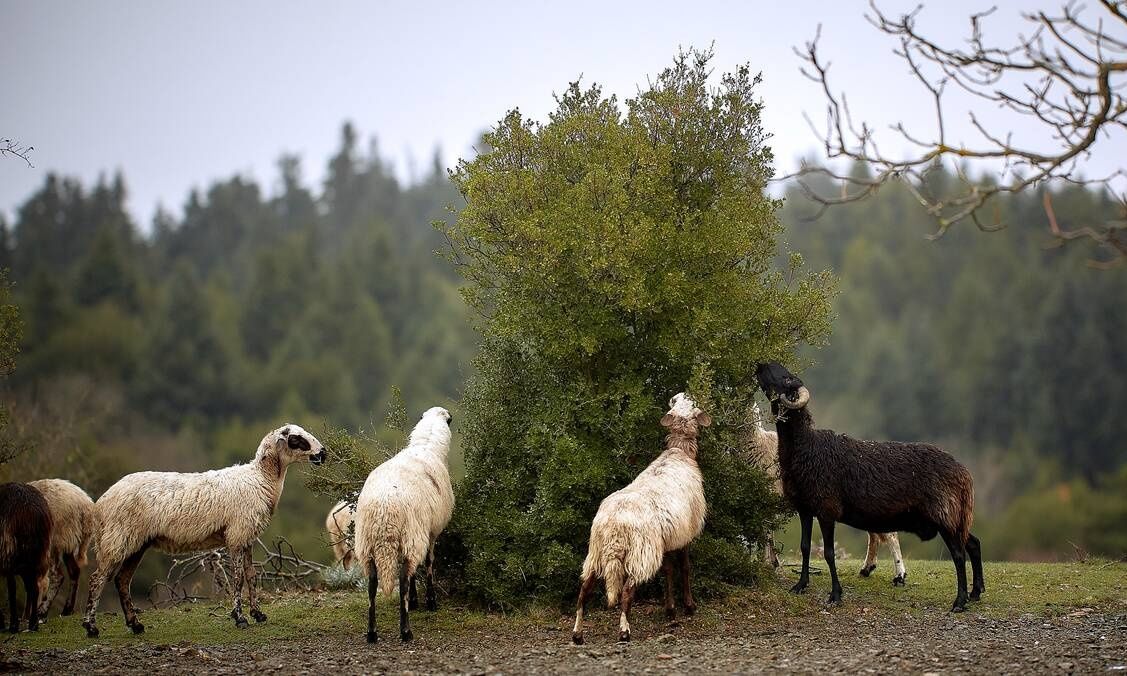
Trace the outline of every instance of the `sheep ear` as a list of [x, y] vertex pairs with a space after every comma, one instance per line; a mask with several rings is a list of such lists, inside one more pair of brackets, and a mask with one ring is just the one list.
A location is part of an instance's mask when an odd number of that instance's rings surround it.
[[698, 425], [702, 427], [707, 427], [712, 424], [712, 420], [709, 414], [702, 412], [697, 414], [695, 418]]
[[667, 412], [661, 419], [660, 424], [664, 427], [670, 427], [673, 423], [675, 419], [675, 416]]

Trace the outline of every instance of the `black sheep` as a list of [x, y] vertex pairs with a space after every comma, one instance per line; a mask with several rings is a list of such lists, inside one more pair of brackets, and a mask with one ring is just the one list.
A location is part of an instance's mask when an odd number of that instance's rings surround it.
[[964, 611], [968, 599], [965, 563], [969, 553], [973, 571], [973, 583], [968, 600], [978, 600], [984, 588], [980, 542], [970, 531], [973, 518], [973, 481], [968, 469], [943, 450], [925, 443], [878, 442], [854, 439], [829, 430], [815, 429], [807, 405], [811, 396], [800, 380], [777, 362], [757, 365], [757, 380], [771, 404], [778, 432], [780, 474], [785, 495], [796, 510], [801, 520], [803, 565], [799, 581], [791, 590], [799, 594], [808, 586], [810, 543], [813, 518], [817, 516], [825, 545], [825, 559], [833, 580], [829, 603], [840, 603], [842, 593], [834, 561], [834, 526], [837, 521], [868, 532], [907, 531], [926, 541], [940, 534], [950, 552], [956, 568], [958, 589], [952, 612]]
[[26, 484], [16, 483], [0, 484], [0, 576], [6, 577], [11, 617], [9, 627], [12, 634], [19, 631], [20, 615], [17, 608], [16, 587], [16, 576], [21, 578], [25, 589], [26, 605], [24, 614], [28, 619], [28, 630], [37, 631], [39, 620], [37, 609], [39, 592], [38, 580], [47, 573], [49, 562], [49, 549], [52, 521], [48, 505], [43, 496], [34, 488]]

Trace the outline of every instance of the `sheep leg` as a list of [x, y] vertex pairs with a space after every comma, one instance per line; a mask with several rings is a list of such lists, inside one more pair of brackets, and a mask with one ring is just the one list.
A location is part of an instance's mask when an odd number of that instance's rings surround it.
[[233, 584], [234, 606], [230, 616], [234, 619], [236, 628], [242, 629], [248, 627], [249, 623], [242, 611], [242, 590], [246, 575], [245, 571], [246, 547], [235, 548], [228, 546], [234, 568]]
[[246, 547], [244, 557], [244, 569], [246, 577], [247, 591], [251, 617], [258, 623], [267, 621], [267, 615], [261, 611], [259, 606], [256, 587], [258, 574], [253, 562], [252, 553], [252, 548]]
[[410, 611], [414, 611], [418, 610], [418, 597], [417, 584], [418, 572], [410, 577], [409, 585], [408, 608]]
[[114, 574], [120, 565], [120, 561], [106, 561], [104, 565], [100, 559], [97, 567], [90, 577], [88, 597], [86, 608], [83, 620], [83, 625], [86, 629], [88, 638], [96, 638], [100, 635], [96, 624], [96, 615], [97, 607], [107, 580]]
[[944, 531], [940, 531], [943, 539], [948, 548], [956, 570], [957, 586], [957, 595], [950, 612], [965, 612], [967, 602], [966, 555], [965, 546], [960, 542], [955, 534]]
[[696, 605], [691, 592], [691, 565], [689, 557], [688, 548], [686, 547], [679, 550], [679, 554], [681, 570], [681, 578], [684, 612], [686, 616], [691, 616], [695, 614], [696, 609]]
[[764, 553], [766, 561], [775, 569], [779, 568], [780, 562], [773, 534], [768, 530], [764, 536]]
[[10, 573], [7, 577], [7, 584], [9, 605], [10, 621], [8, 629], [10, 633], [15, 634], [19, 632], [19, 626], [20, 616], [17, 604], [16, 587], [16, 576]]
[[39, 603], [39, 576], [34, 573], [29, 572], [21, 576], [25, 592], [25, 612], [28, 623], [28, 630], [33, 632], [38, 631], [39, 619], [38, 609]]
[[[45, 621], [48, 615], [50, 608], [62, 587], [64, 576], [62, 565], [60, 559], [53, 559], [47, 578], [47, 584], [42, 588], [40, 601], [38, 609], [38, 614], [41, 619]], [[73, 601], [71, 605], [73, 609]]]
[[863, 577], [869, 577], [873, 571], [877, 566], [877, 557], [878, 547], [880, 540], [880, 535], [869, 531], [868, 538], [866, 556], [859, 574]]
[[635, 591], [635, 583], [633, 579], [628, 578], [620, 594], [620, 603], [621, 609], [619, 642], [629, 642], [631, 639], [631, 630], [629, 620], [629, 615]]
[[72, 554], [68, 553], [63, 555], [63, 562], [65, 565], [70, 582], [70, 589], [68, 595], [61, 613], [62, 616], [68, 616], [74, 613], [81, 572], [81, 568]]
[[818, 518], [819, 524], [824, 544], [823, 548], [825, 560], [831, 576], [831, 593], [827, 600], [829, 605], [841, 605], [842, 597], [842, 588], [837, 573], [835, 559], [835, 541], [834, 537], [835, 523], [833, 519]]
[[437, 611], [437, 590], [434, 581], [434, 568], [435, 560], [434, 543], [432, 542], [426, 557], [426, 610], [432, 612]]
[[403, 642], [411, 641], [413, 637], [409, 622], [408, 608], [409, 602], [409, 581], [412, 576], [408, 575], [408, 565], [407, 561], [402, 561], [400, 568], [399, 584], [400, 602], [400, 635]]
[[585, 603], [595, 584], [596, 580], [596, 576], [593, 574], [582, 580], [577, 602], [577, 610], [575, 623], [573, 627], [572, 641], [577, 645], [582, 645], [584, 642], [582, 625], [585, 609]]
[[891, 583], [895, 586], [905, 586], [907, 575], [900, 546], [898, 535], [896, 532], [890, 532], [881, 537], [887, 542], [890, 552], [894, 558], [895, 571], [895, 575]]
[[369, 605], [368, 614], [368, 630], [366, 639], [368, 643], [376, 643], [378, 639], [375, 623], [376, 598], [378, 589], [378, 576], [376, 567], [374, 561], [369, 561], [368, 566], [369, 575], [368, 590]]
[[114, 579], [119, 596], [120, 603], [125, 617], [125, 622], [134, 634], [144, 633], [144, 625], [137, 620], [136, 611], [131, 596], [130, 588], [132, 578], [148, 546], [146, 545], [125, 560]]
[[809, 581], [809, 564], [813, 518], [812, 514], [800, 514], [801, 530], [801, 540], [800, 547], [802, 555], [802, 566], [799, 581], [791, 588], [791, 592], [797, 594], [803, 593], [807, 588]]
[[670, 551], [664, 554], [662, 566], [662, 571], [664, 575], [664, 607], [666, 618], [670, 620], [674, 620], [676, 615], [673, 597], [673, 586], [674, 582], [672, 554]]
[[981, 556], [981, 547], [979, 539], [972, 534], [969, 534], [966, 549], [971, 561], [973, 580], [971, 590], [969, 596], [969, 601], [976, 601], [980, 600], [981, 594], [985, 590], [982, 561]]

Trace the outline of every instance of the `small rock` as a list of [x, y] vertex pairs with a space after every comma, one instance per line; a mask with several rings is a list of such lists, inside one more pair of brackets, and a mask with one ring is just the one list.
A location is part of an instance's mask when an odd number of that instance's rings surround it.
[[657, 655], [657, 659], [662, 660], [668, 660], [672, 659], [673, 655], [665, 653], [661, 653]]
[[665, 643], [674, 641], [676, 637], [673, 634], [667, 633], [659, 635], [655, 640], [658, 642]]

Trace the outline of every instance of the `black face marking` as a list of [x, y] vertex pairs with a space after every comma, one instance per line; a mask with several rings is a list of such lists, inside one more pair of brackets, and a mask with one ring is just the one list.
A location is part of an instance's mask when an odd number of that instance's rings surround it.
[[307, 451], [311, 450], [311, 445], [302, 435], [296, 434], [288, 436], [288, 445], [291, 449]]
[[289, 427], [285, 427], [280, 431], [280, 435], [284, 437], [289, 435], [290, 429]]

